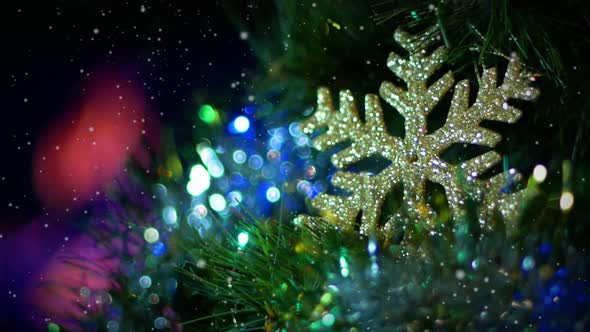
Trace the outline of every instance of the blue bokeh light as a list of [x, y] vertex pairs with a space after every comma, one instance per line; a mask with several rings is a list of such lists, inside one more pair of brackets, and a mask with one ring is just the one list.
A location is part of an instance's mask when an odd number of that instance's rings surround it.
[[160, 256], [164, 255], [167, 249], [165, 243], [161, 242], [157, 242], [152, 249], [152, 252], [154, 256]]
[[250, 121], [246, 116], [240, 115], [235, 118], [229, 125], [228, 129], [230, 133], [237, 134], [241, 134], [247, 132], [250, 127]]

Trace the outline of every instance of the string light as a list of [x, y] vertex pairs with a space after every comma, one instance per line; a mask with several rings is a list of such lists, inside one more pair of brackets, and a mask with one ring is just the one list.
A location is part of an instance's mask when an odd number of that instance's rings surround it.
[[230, 124], [228, 128], [230, 132], [230, 133], [237, 134], [241, 134], [247, 132], [250, 127], [250, 123], [249, 119], [245, 116], [240, 116], [236, 117]]
[[244, 248], [248, 242], [249, 241], [249, 237], [248, 233], [244, 232], [241, 232], [238, 236], [237, 238], [239, 247], [242, 248]]
[[547, 174], [547, 170], [545, 166], [538, 164], [540, 165], [536, 165], [533, 171], [533, 176], [534, 180], [538, 183], [542, 183], [546, 178]]
[[220, 194], [216, 193], [217, 194], [212, 194], [209, 198], [209, 205], [210, 205], [212, 209], [218, 212], [223, 211], [226, 207], [226, 201], [224, 197]]
[[191, 168], [190, 175], [190, 180], [187, 184], [186, 189], [187, 187], [187, 192], [193, 196], [197, 196], [209, 189], [210, 185], [210, 176], [208, 172], [203, 165], [197, 164]]
[[152, 227], [148, 227], [144, 232], [144, 238], [146, 242], [150, 243], [154, 243], [158, 241], [159, 237], [159, 233], [157, 229]]
[[275, 187], [271, 187], [267, 189], [266, 193], [266, 197], [269, 202], [273, 203], [277, 202], [280, 198], [281, 195], [279, 189]]
[[172, 206], [166, 206], [163, 210], [163, 218], [166, 224], [171, 225], [175, 225], [177, 222], [177, 214], [176, 209]]
[[201, 106], [198, 112], [199, 118], [204, 122], [207, 124], [214, 124], [220, 121], [219, 112], [210, 105], [206, 104], [202, 106]]
[[140, 277], [139, 282], [140, 286], [145, 289], [150, 288], [152, 284], [152, 281], [150, 277], [146, 275], [144, 275]]
[[573, 207], [574, 201], [574, 194], [568, 191], [566, 191], [562, 193], [560, 200], [560, 207], [562, 211], [568, 211]]
[[241, 150], [235, 150], [232, 156], [235, 163], [236, 162], [238, 164], [243, 164], [245, 161], [246, 163], [247, 156], [245, 152]]

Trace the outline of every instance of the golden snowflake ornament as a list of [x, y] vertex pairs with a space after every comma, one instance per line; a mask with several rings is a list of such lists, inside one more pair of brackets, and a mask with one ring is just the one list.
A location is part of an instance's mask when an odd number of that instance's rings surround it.
[[[350, 192], [348, 196], [321, 194], [312, 201], [312, 206], [332, 215], [343, 229], [352, 230], [360, 213], [360, 233], [365, 234], [376, 234], [387, 237], [394, 220], [403, 214], [408, 220], [430, 225], [437, 214], [426, 202], [426, 182], [431, 181], [444, 187], [452, 218], [457, 218], [464, 214], [466, 198], [474, 198], [480, 202], [479, 218], [482, 225], [496, 210], [508, 219], [517, 211], [521, 193], [504, 194], [506, 178], [502, 173], [485, 180], [477, 178], [502, 159], [498, 153], [490, 151], [456, 165], [443, 160], [439, 155], [454, 143], [462, 143], [493, 147], [502, 139], [497, 132], [478, 126], [484, 120], [512, 123], [519, 119], [521, 112], [507, 102], [512, 99], [533, 100], [539, 92], [530, 85], [531, 77], [522, 72], [520, 63], [515, 59], [510, 60], [502, 84], [498, 86], [496, 67], [483, 70], [475, 103], [469, 107], [469, 84], [467, 80], [456, 83], [450, 71], [430, 85], [426, 82], [443, 64], [446, 50], [442, 46], [430, 54], [426, 49], [438, 40], [436, 30], [431, 30], [419, 37], [397, 30], [394, 35], [395, 40], [411, 54], [407, 58], [391, 52], [387, 61], [388, 67], [407, 84], [407, 90], [388, 82], [383, 82], [380, 88], [380, 97], [396, 109], [405, 118], [405, 138], [394, 137], [387, 132], [380, 99], [377, 95], [369, 94], [365, 96], [365, 122], [360, 120], [351, 91], [340, 91], [339, 110], [335, 109], [330, 93], [325, 87], [318, 90], [316, 111], [301, 126], [305, 134], [311, 134], [321, 129], [328, 129], [313, 140], [314, 147], [322, 152], [345, 142], [352, 142], [349, 147], [332, 155], [331, 161], [339, 170], [332, 178], [332, 185]], [[446, 122], [442, 127], [429, 134], [427, 130], [427, 116], [454, 85], [454, 91]], [[385, 196], [397, 187], [403, 186], [403, 210], [389, 218], [383, 226], [378, 224]], [[378, 174], [354, 173], [343, 170], [361, 160], [379, 155], [392, 162]], [[512, 177], [518, 179], [518, 174], [511, 169]]]

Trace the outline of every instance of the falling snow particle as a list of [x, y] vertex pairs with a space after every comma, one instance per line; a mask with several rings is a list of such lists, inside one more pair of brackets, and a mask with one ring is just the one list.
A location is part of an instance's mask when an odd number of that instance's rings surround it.
[[249, 32], [243, 31], [240, 34], [240, 39], [243, 40], [247, 40], [249, 36], [248, 33]]

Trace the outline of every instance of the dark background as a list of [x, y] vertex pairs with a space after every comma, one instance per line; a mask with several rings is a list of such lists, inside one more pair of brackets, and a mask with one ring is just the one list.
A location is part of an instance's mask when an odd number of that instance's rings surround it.
[[[133, 72], [136, 80], [143, 86], [147, 97], [147, 110], [159, 114], [162, 124], [179, 123], [187, 113], [199, 109], [195, 96], [223, 91], [225, 95], [238, 95], [239, 91], [230, 86], [231, 82], [248, 80], [247, 72], [254, 64], [254, 57], [247, 43], [227, 17], [223, 3], [211, 1], [3, 1], [0, 7], [2, 58], [0, 62], [0, 152], [0, 248], [7, 249], [10, 237], [27, 227], [33, 227], [34, 220], [42, 217], [47, 224], [48, 237], [60, 236], [51, 232], [52, 224], [58, 222], [42, 205], [35, 194], [32, 182], [32, 154], [41, 133], [64, 113], [72, 102], [83, 94], [85, 85], [100, 66], [113, 66]], [[22, 331], [31, 329], [27, 322], [29, 314], [18, 291], [31, 271], [20, 271], [10, 265], [20, 257], [18, 253], [4, 253], [0, 262], [0, 325], [3, 329], [12, 327]], [[44, 239], [31, 240], [30, 246], [44, 246]], [[247, 15], [250, 5], [244, 4], [242, 8]]]

